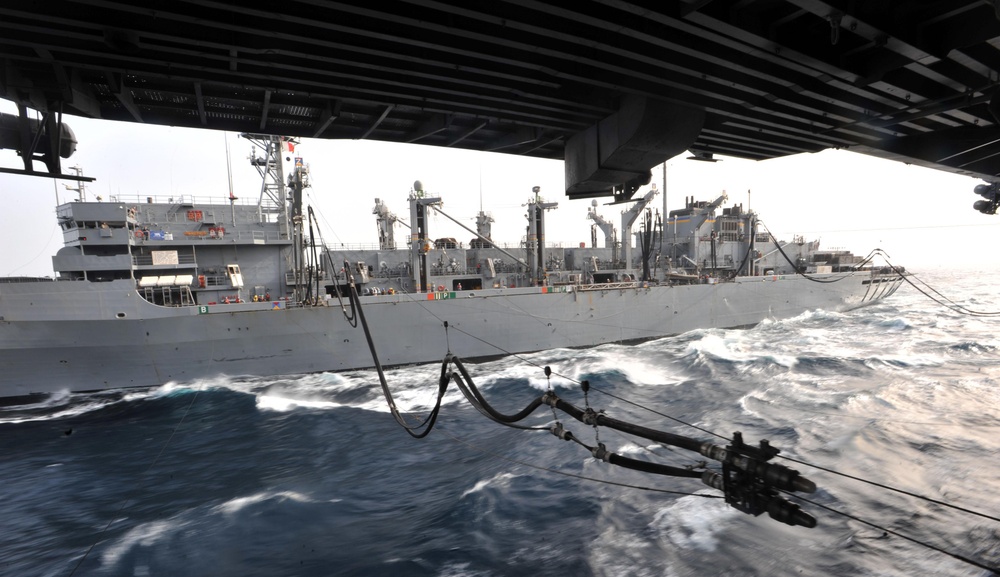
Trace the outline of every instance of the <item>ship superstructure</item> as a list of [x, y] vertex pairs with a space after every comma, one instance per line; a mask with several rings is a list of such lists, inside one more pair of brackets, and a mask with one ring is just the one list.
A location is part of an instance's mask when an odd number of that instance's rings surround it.
[[[875, 302], [893, 293], [903, 280], [899, 271], [876, 269], [847, 252], [819, 252], [817, 243], [797, 239], [782, 244], [758, 229], [756, 215], [738, 205], [724, 208], [725, 194], [710, 203], [686, 198], [685, 207], [662, 217], [647, 206], [657, 193], [653, 188], [622, 213], [620, 234], [611, 227], [611, 242], [573, 247], [552, 246], [546, 239], [545, 214], [558, 207], [533, 190], [523, 241], [510, 245], [496, 242], [490, 235], [492, 217], [480, 210], [475, 231], [443, 211], [441, 200], [417, 181], [407, 196], [409, 223], [402, 220], [377, 198], [374, 211], [380, 244], [367, 249], [327, 248], [309, 207], [303, 208], [303, 190], [309, 186], [308, 166], [298, 157], [287, 167], [283, 158], [297, 143], [289, 138], [247, 134], [255, 149], [250, 162], [262, 178], [259, 192], [214, 200], [195, 196], [112, 198], [105, 202], [78, 200], [56, 208], [65, 243], [53, 258], [56, 279], [4, 279], [0, 294], [0, 396], [152, 385], [224, 374], [271, 375], [371, 367], [371, 354], [344, 306], [343, 292], [357, 288], [383, 365], [437, 362], [449, 349], [443, 323], [470, 337], [449, 344], [453, 353], [468, 359], [562, 347], [582, 347], [655, 338], [698, 328], [751, 326], [766, 318], [785, 318], [813, 308], [848, 309]], [[430, 229], [431, 215], [447, 217], [473, 236], [467, 244]], [[395, 240], [396, 225], [410, 228], [403, 246]], [[588, 219], [608, 223], [592, 208]]]

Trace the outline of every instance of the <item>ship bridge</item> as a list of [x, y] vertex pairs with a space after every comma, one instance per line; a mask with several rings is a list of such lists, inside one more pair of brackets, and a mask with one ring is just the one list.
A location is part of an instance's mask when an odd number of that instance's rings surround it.
[[565, 160], [567, 194], [571, 197], [616, 195], [624, 200], [649, 179], [649, 169], [681, 152], [707, 162], [720, 155], [760, 160], [836, 147], [994, 181], [1000, 172], [998, 3], [986, 0], [909, 0], [905, 2], [837, 0], [598, 0], [577, 2], [425, 0], [374, 2], [287, 1], [267, 7], [228, 1], [49, 0], [45, 2], [6, 2], [0, 9], [0, 96], [19, 105], [20, 116], [0, 118], [0, 147], [18, 150], [28, 172], [40, 161], [48, 174], [61, 174], [60, 159], [72, 151], [59, 127], [63, 114], [130, 122], [329, 139], [368, 139], [470, 149]]

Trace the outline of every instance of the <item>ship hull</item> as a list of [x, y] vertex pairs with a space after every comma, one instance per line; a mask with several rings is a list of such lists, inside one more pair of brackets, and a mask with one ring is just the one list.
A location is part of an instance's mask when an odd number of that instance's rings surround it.
[[[324, 306], [290, 307], [283, 302], [177, 307], [158, 307], [138, 297], [127, 281], [108, 283], [33, 283], [0, 285], [0, 396], [7, 397], [42, 393], [151, 386], [228, 375], [273, 375], [363, 369], [374, 365], [362, 328], [351, 326], [335, 298]], [[640, 283], [405, 294], [360, 297], [382, 366], [436, 362], [449, 351], [465, 360], [565, 347], [586, 347], [609, 343], [638, 341], [678, 334], [694, 329], [748, 327], [767, 319], [784, 319], [814, 309], [845, 311], [872, 303], [893, 294], [904, 280], [898, 275], [876, 277], [868, 272], [832, 275], [747, 277], [715, 284], [644, 286]], [[88, 311], [89, 317], [72, 316], [71, 311]]]

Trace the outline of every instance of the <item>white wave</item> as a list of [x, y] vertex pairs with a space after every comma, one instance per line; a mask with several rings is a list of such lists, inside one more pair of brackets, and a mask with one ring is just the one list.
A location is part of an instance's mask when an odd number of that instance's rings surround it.
[[315, 501], [302, 494], [291, 491], [280, 491], [278, 492], [264, 492], [258, 493], [244, 497], [235, 498], [214, 507], [213, 511], [227, 515], [231, 515], [239, 512], [244, 509], [253, 505], [274, 499], [278, 499], [282, 501], [292, 501], [300, 503], [310, 503]]
[[437, 577], [488, 577], [496, 574], [491, 571], [469, 570], [469, 563], [447, 563], [438, 570]]
[[655, 448], [659, 448], [661, 445], [653, 445], [648, 447], [644, 447], [635, 443], [628, 442], [616, 448], [615, 452], [621, 455], [635, 455], [639, 454], [643, 455], [647, 455]]
[[114, 566], [134, 547], [150, 547], [156, 545], [159, 541], [184, 528], [188, 522], [182, 522], [175, 519], [154, 521], [138, 525], [128, 531], [114, 543], [108, 547], [102, 555], [102, 565], [106, 567]]
[[[149, 398], [154, 394], [148, 390], [133, 390], [121, 395], [120, 391], [104, 391], [89, 393], [71, 393], [67, 391], [61, 391], [37, 403], [22, 405], [17, 405], [0, 409], [0, 414], [6, 412], [13, 413], [13, 416], [0, 417], [0, 424], [8, 423], [13, 424], [29, 422], [56, 420], [76, 417], [122, 403], [126, 403]], [[59, 409], [49, 412], [25, 415], [22, 413], [27, 412], [44, 411], [48, 409]]]
[[473, 486], [462, 493], [460, 500], [470, 495], [481, 492], [488, 487], [495, 487], [508, 488], [512, 479], [519, 477], [513, 473], [500, 473], [488, 479], [483, 479], [476, 482]]
[[[774, 343], [753, 338], [748, 331], [729, 331], [724, 336], [717, 334], [708, 334], [697, 340], [688, 343], [684, 355], [689, 356], [706, 356], [726, 361], [743, 363], [759, 360], [766, 360], [787, 368], [794, 368], [798, 361], [795, 355], [779, 354], [775, 351]], [[760, 351], [760, 347], [768, 347], [766, 352]]]
[[[372, 370], [345, 373], [320, 373], [274, 378], [253, 379], [227, 384], [227, 388], [255, 396], [258, 409], [267, 411], [288, 412], [298, 409], [325, 410], [347, 407], [382, 413], [390, 412], [382, 391], [377, 373]], [[410, 367], [386, 372], [385, 376], [397, 408], [403, 412], [417, 412], [431, 409], [437, 398], [439, 368]], [[443, 405], [460, 401], [462, 397], [457, 388], [451, 387], [442, 401]], [[352, 400], [345, 402], [337, 399], [345, 394]]]
[[48, 397], [36, 403], [17, 405], [17, 409], [30, 410], [34, 410], [51, 408], [66, 404], [71, 400], [73, 396], [68, 389], [64, 389], [50, 393]]
[[[655, 347], [643, 348], [619, 345], [604, 345], [583, 350], [555, 349], [527, 357], [528, 361], [505, 359], [482, 367], [486, 375], [479, 377], [470, 369], [473, 377], [481, 388], [487, 388], [501, 380], [523, 381], [529, 387], [537, 391], [545, 391], [551, 388], [557, 390], [577, 390], [584, 379], [593, 379], [595, 375], [621, 374], [629, 384], [648, 385], [677, 384], [683, 380], [671, 371], [669, 364], [661, 362], [659, 351]], [[544, 366], [551, 367], [551, 377], [545, 377]]]
[[258, 409], [280, 412], [287, 412], [298, 408], [319, 409], [327, 409], [341, 407], [345, 405], [328, 401], [296, 399], [270, 395], [261, 395], [256, 397], [256, 405]]
[[755, 408], [750, 405], [760, 405], [764, 406], [772, 404], [770, 400], [766, 399], [764, 394], [761, 394], [761, 391], [754, 391], [745, 395], [744, 395], [738, 400], [738, 404], [744, 414], [756, 417], [762, 417], [762, 414]]
[[658, 570], [651, 570], [648, 560], [659, 556], [657, 551], [653, 550], [650, 541], [634, 532], [623, 527], [612, 508], [606, 507], [599, 522], [603, 525], [598, 536], [584, 549], [595, 574], [604, 577], [650, 577], [657, 575], [664, 577], [671, 577], [675, 575], [670, 566], [664, 564], [660, 557], [656, 564]]
[[0, 417], [0, 424], [13, 424], [53, 420], [78, 416], [107, 407], [114, 403], [84, 403], [59, 411], [42, 415], [4, 417]]
[[649, 525], [676, 546], [687, 549], [696, 549], [708, 552], [715, 551], [719, 543], [718, 535], [725, 530], [726, 521], [736, 518], [740, 513], [726, 505], [722, 500], [708, 499], [690, 496], [678, 499], [669, 505], [657, 511]]

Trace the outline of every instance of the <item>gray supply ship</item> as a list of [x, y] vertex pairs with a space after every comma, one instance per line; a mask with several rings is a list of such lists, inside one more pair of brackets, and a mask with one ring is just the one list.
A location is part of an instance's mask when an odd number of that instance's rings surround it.
[[[876, 267], [846, 251], [821, 251], [816, 241], [780, 242], [758, 228], [756, 214], [737, 205], [724, 208], [725, 194], [711, 202], [686, 199], [685, 207], [661, 217], [648, 208], [656, 187], [623, 212], [619, 230], [590, 207], [592, 245], [566, 248], [545, 245], [545, 212], [557, 207], [536, 197], [528, 206], [527, 235], [517, 246], [502, 246], [491, 240], [489, 215], [480, 211], [469, 243], [434, 236], [428, 227], [431, 213], [443, 214], [440, 199], [427, 195], [418, 181], [409, 195], [408, 224], [377, 198], [374, 212], [380, 245], [358, 250], [328, 249], [319, 238], [311, 210], [302, 206], [302, 190], [309, 185], [307, 166], [297, 157], [287, 171], [282, 148], [295, 141], [279, 137], [245, 134], [257, 151], [250, 160], [263, 178], [259, 198], [210, 200], [187, 196], [169, 199], [112, 197], [110, 202], [71, 201], [56, 208], [65, 244], [52, 259], [57, 278], [0, 278], [0, 396], [152, 386], [220, 375], [276, 375], [373, 367], [372, 354], [345, 295], [354, 282], [382, 365], [389, 366], [440, 361], [448, 351], [468, 360], [563, 347], [582, 347], [655, 338], [701, 328], [751, 327], [763, 320], [787, 318], [812, 309], [847, 310], [878, 301], [894, 293], [902, 283], [901, 271]], [[404, 224], [410, 228], [405, 244], [397, 248], [394, 231]], [[604, 232], [604, 244], [598, 247], [597, 230]]]

